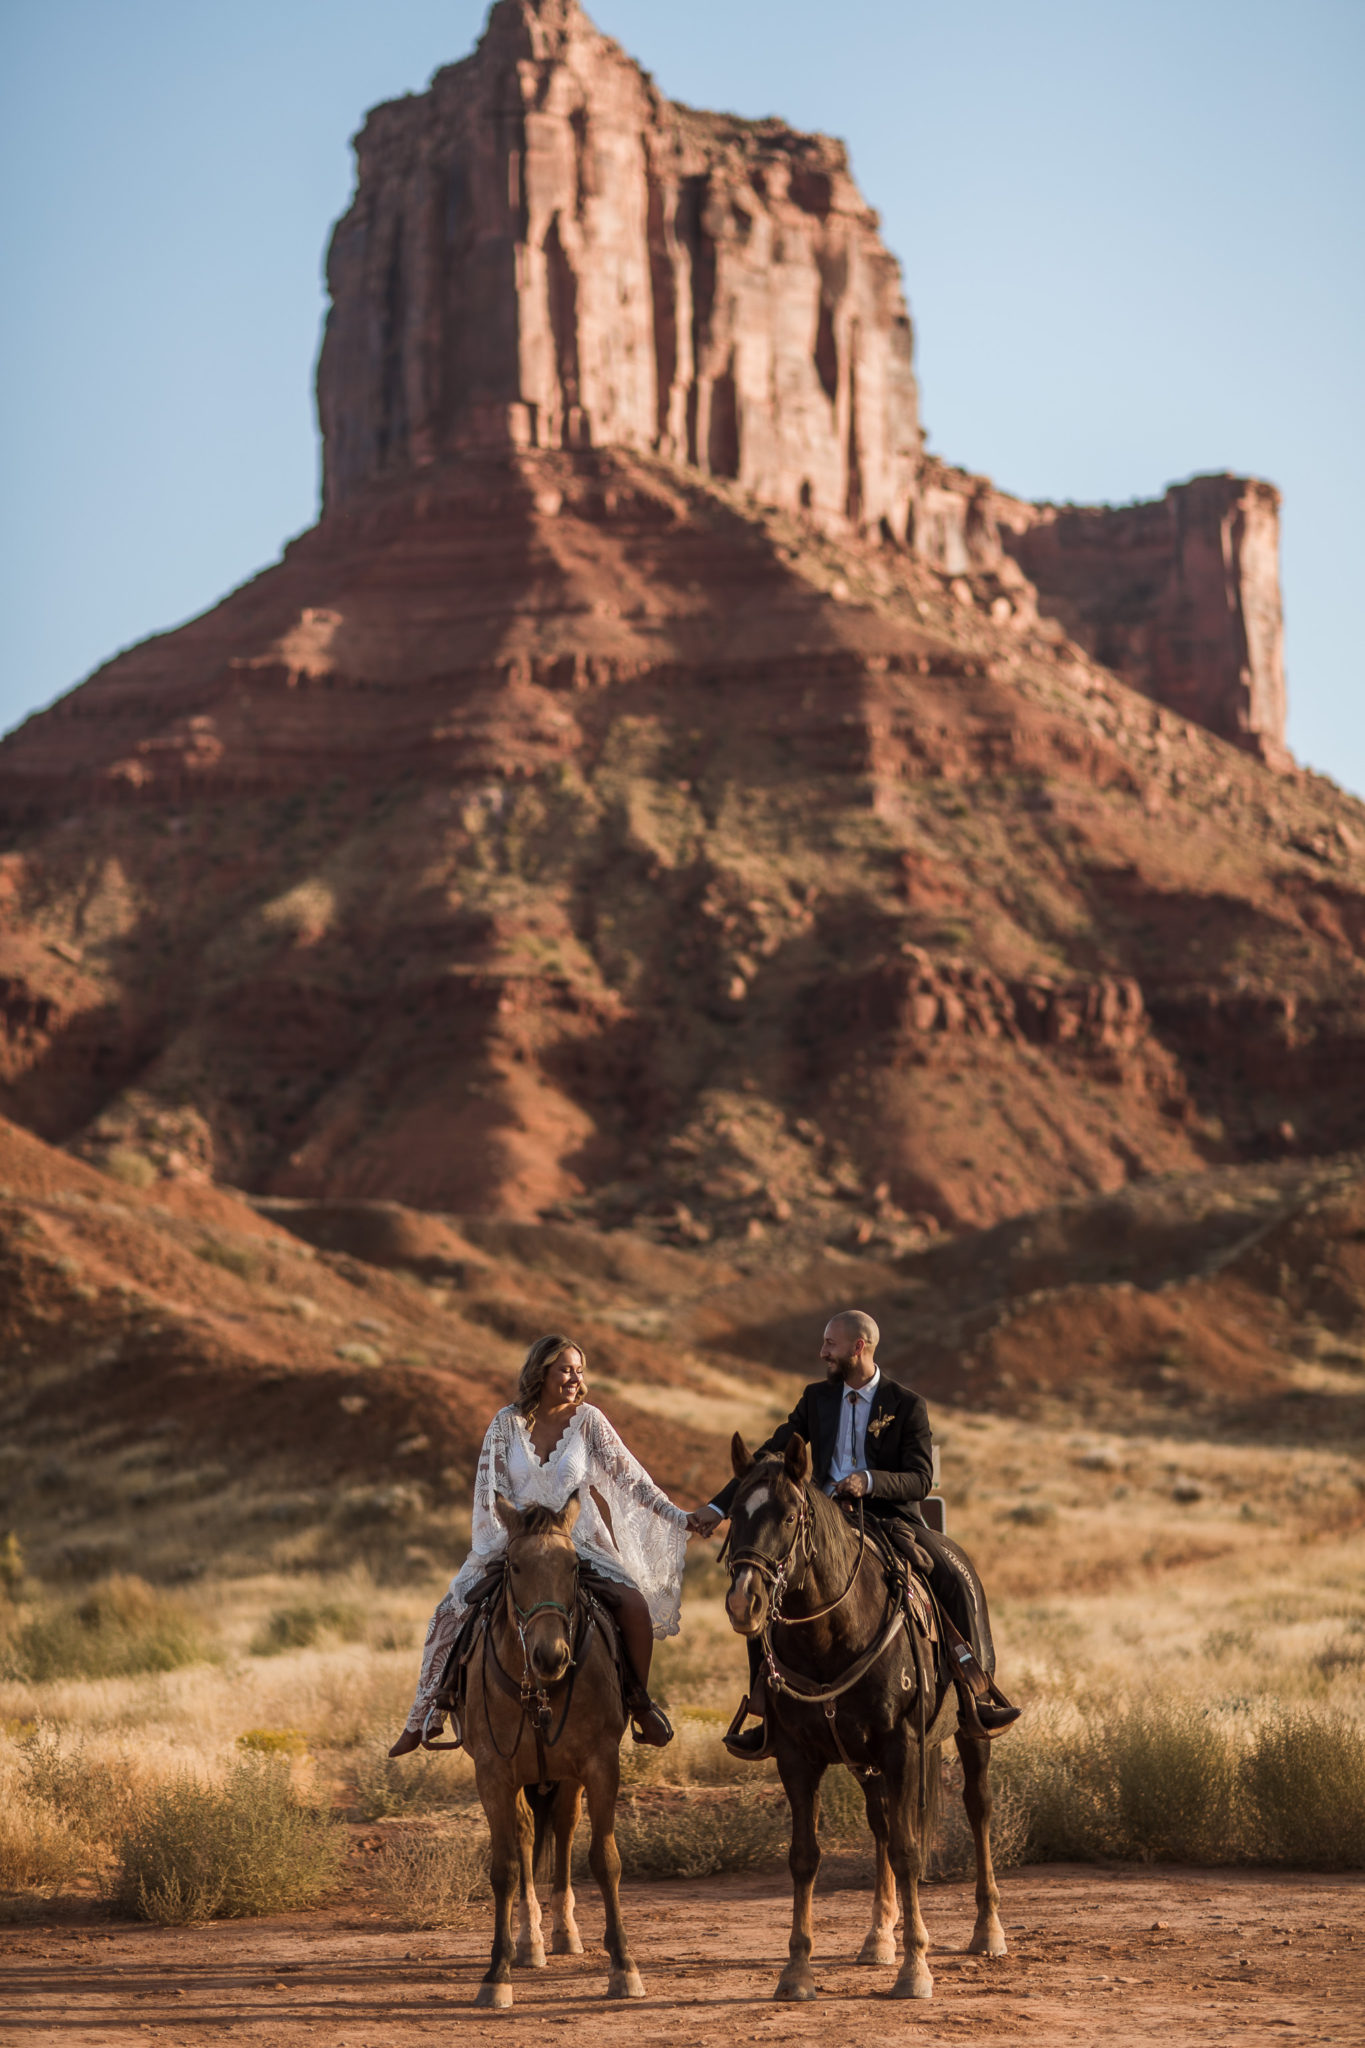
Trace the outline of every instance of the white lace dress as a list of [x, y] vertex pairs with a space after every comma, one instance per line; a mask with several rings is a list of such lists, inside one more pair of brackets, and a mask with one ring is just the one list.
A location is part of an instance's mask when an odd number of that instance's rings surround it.
[[[507, 1533], [495, 1510], [498, 1495], [520, 1510], [540, 1505], [559, 1513], [575, 1495], [581, 1504], [572, 1539], [580, 1556], [608, 1578], [637, 1587], [647, 1603], [656, 1638], [676, 1633], [679, 1626], [682, 1574], [687, 1536], [685, 1512], [668, 1500], [601, 1412], [586, 1402], [577, 1409], [553, 1451], [542, 1461], [536, 1452], [525, 1420], [514, 1406], [503, 1407], [493, 1418], [485, 1436], [475, 1476], [471, 1551], [433, 1615], [426, 1635], [420, 1679], [406, 1726], [421, 1731], [427, 1718], [447, 1655], [466, 1610], [466, 1593], [507, 1545]], [[604, 1503], [609, 1523], [597, 1504]]]

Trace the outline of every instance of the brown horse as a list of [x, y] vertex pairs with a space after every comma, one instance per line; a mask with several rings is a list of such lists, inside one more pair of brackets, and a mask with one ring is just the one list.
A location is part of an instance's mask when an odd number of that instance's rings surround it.
[[[820, 1858], [817, 1834], [820, 1783], [829, 1765], [842, 1761], [860, 1778], [876, 1851], [875, 1913], [858, 1961], [890, 1965], [896, 1961], [897, 1883], [904, 1912], [904, 1960], [891, 1995], [927, 1999], [933, 1989], [918, 1895], [935, 1814], [941, 1744], [956, 1716], [951, 1686], [935, 1678], [932, 1659], [918, 1650], [901, 1601], [888, 1584], [872, 1544], [810, 1480], [810, 1450], [802, 1437], [791, 1437], [782, 1456], [756, 1463], [737, 1434], [731, 1454], [740, 1485], [730, 1507], [728, 1618], [738, 1634], [763, 1640], [768, 1676], [768, 1723], [793, 1820], [789, 1863], [794, 1889], [789, 1959], [775, 1990], [777, 1999], [802, 2000], [816, 1996], [812, 1967], [812, 1892]], [[964, 1770], [964, 1800], [975, 1845], [977, 1915], [969, 1953], [1005, 1954], [990, 1848], [989, 1742], [954, 1734]]]
[[570, 1876], [571, 1847], [584, 1791], [591, 1824], [590, 1866], [606, 1907], [604, 1943], [610, 1958], [608, 1997], [642, 1997], [644, 1987], [627, 1942], [619, 1904], [620, 1860], [613, 1831], [620, 1770], [619, 1747], [626, 1723], [615, 1652], [602, 1609], [584, 1596], [571, 1534], [580, 1507], [574, 1498], [559, 1515], [537, 1507], [521, 1513], [500, 1497], [495, 1506], [508, 1534], [505, 1592], [469, 1659], [462, 1730], [490, 1831], [495, 1927], [490, 1963], [475, 2001], [480, 2007], [512, 2006], [512, 1897], [519, 1877], [522, 1912], [515, 1961], [538, 1969], [547, 1963], [534, 1872], [544, 1827], [553, 1829], [554, 1857], [551, 1897], [552, 1953], [582, 1953]]

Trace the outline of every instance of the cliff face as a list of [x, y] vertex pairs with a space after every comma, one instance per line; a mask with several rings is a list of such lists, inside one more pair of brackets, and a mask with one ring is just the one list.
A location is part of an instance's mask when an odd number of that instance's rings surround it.
[[920, 448], [910, 329], [896, 265], [849, 173], [844, 147], [826, 137], [677, 107], [569, 0], [499, 0], [475, 55], [437, 74], [428, 93], [377, 108], [359, 136], [357, 198], [335, 233], [327, 270], [333, 300], [318, 375], [328, 511], [344, 505], [362, 485], [477, 444], [562, 449], [608, 444], [655, 452], [741, 484], [772, 505], [807, 508], [825, 524], [904, 531]]
[[1091, 655], [1144, 693], [1277, 766], [1284, 766], [1286, 701], [1278, 562], [1279, 494], [1269, 483], [1215, 474], [1169, 489], [1160, 501], [1117, 508], [1003, 505], [1000, 523], [1002, 543], [1037, 588], [1040, 602]]
[[1273, 491], [1214, 477], [1118, 512], [1030, 506], [920, 452], [900, 286], [835, 143], [673, 107], [567, 0], [499, 0], [477, 55], [366, 124], [356, 199], [332, 250], [335, 302], [319, 376], [328, 468], [326, 516], [275, 565], [195, 622], [125, 653], [0, 745], [0, 1109], [49, 1138], [171, 1178], [204, 1174], [280, 1198], [393, 1197], [425, 1208], [644, 1222], [680, 1240], [790, 1232], [903, 1246], [936, 1223], [982, 1223], [1156, 1172], [1365, 1142], [1365, 810], [1313, 777], [1271, 773], [1280, 711]]

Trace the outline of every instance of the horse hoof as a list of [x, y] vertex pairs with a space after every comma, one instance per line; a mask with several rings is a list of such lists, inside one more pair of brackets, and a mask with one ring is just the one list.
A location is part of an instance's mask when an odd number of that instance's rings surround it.
[[803, 2002], [814, 2001], [818, 1995], [814, 1984], [808, 1981], [797, 1981], [789, 1983], [780, 1980], [774, 1992], [774, 2000], [784, 2002]]
[[559, 1929], [552, 1935], [551, 1952], [556, 1955], [569, 1954], [577, 1955], [584, 1953], [583, 1943], [576, 1930], [570, 1933]]
[[968, 1946], [967, 1953], [973, 1955], [986, 1955], [992, 1957], [1004, 1957], [1008, 1952], [1007, 1943], [1002, 1929], [998, 1923], [976, 1930]]
[[607, 1994], [609, 1998], [643, 1998], [646, 1994], [638, 1969], [633, 1966], [625, 1970], [613, 1970], [610, 1974]]
[[893, 1998], [902, 1999], [931, 2000], [933, 1993], [933, 1980], [926, 1971], [923, 1976], [899, 1979], [892, 1989], [890, 1994]]
[[542, 1969], [548, 1966], [545, 1949], [540, 1945], [529, 1946], [519, 1946], [515, 1958], [516, 1966]]
[[894, 1935], [880, 1938], [868, 1935], [856, 1959], [857, 1964], [875, 1966], [894, 1966], [898, 1959]]
[[476, 2007], [484, 2008], [505, 2009], [511, 2008], [513, 2004], [513, 1990], [511, 1984], [498, 1981], [486, 1981], [481, 1983], [474, 2002]]

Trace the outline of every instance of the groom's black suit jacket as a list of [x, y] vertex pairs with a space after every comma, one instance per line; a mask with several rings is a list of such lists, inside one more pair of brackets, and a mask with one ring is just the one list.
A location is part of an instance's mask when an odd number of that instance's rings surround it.
[[[883, 1372], [869, 1414], [863, 1459], [871, 1482], [866, 1504], [872, 1513], [907, 1515], [916, 1521], [921, 1520], [918, 1505], [932, 1486], [932, 1438], [925, 1401], [919, 1396], [894, 1384]], [[803, 1436], [811, 1448], [814, 1482], [822, 1488], [828, 1479], [837, 1441], [845, 1388], [840, 1380], [825, 1379], [807, 1386], [791, 1415], [755, 1453], [756, 1458], [781, 1454], [792, 1435]], [[739, 1481], [732, 1478], [711, 1500], [726, 1514]]]

